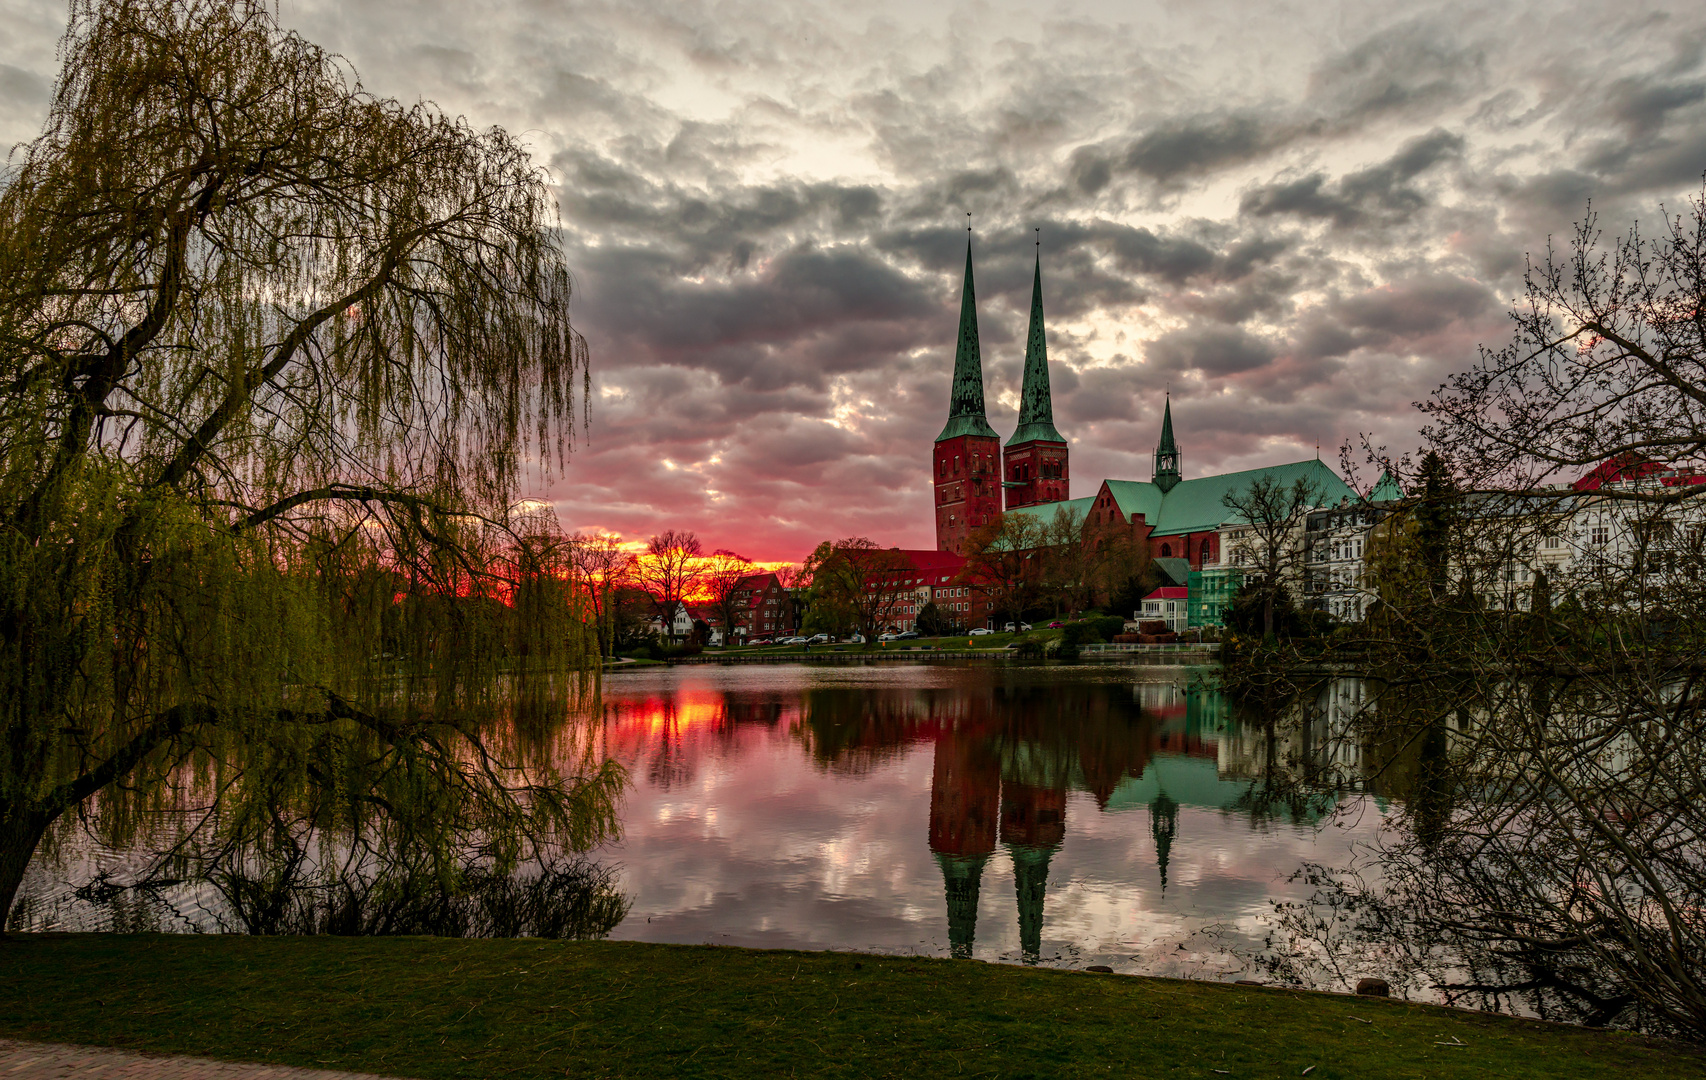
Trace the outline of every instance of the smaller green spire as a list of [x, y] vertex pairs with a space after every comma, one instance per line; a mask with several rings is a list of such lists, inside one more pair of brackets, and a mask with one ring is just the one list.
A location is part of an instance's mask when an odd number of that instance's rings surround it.
[[1170, 392], [1164, 410], [1164, 415], [1160, 442], [1155, 450], [1155, 465], [1153, 481], [1165, 494], [1180, 482], [1182, 478], [1179, 467], [1179, 451], [1174, 438], [1170, 409]]
[[1051, 394], [1046, 347], [1040, 271], [1040, 243], [1034, 275], [1029, 327], [1024, 365], [1021, 401], [1017, 428], [1006, 444], [1010, 446], [1031, 441], [1066, 442], [1053, 424]]
[[1163, 791], [1158, 793], [1150, 805], [1150, 819], [1152, 836], [1155, 843], [1161, 890], [1165, 893], [1171, 845], [1177, 833], [1178, 803]]
[[986, 420], [982, 366], [977, 321], [971, 245], [968, 227], [967, 253], [962, 294], [962, 304], [951, 394], [949, 419], [935, 442], [965, 435], [998, 438]]

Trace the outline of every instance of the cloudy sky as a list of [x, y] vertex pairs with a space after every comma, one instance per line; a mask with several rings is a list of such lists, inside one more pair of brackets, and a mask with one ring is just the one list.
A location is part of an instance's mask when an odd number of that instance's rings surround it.
[[[1399, 448], [1415, 444], [1414, 402], [1506, 332], [1505, 306], [1520, 289], [1524, 257], [1570, 229], [1591, 198], [1607, 223], [1648, 222], [1699, 188], [1706, 165], [1706, 6], [1687, 4], [1098, 3], [763, 2], [486, 0], [475, 3], [279, 0], [283, 22], [348, 57], [375, 92], [422, 99], [521, 135], [553, 177], [579, 288], [575, 316], [594, 350], [593, 420], [567, 474], [545, 490], [569, 528], [603, 528], [638, 537], [671, 526], [756, 558], [795, 559], [820, 538], [861, 534], [902, 546], [933, 546], [927, 466], [930, 441], [945, 418], [968, 210], [974, 214], [986, 392], [997, 431], [1013, 428], [1035, 233], [1041, 231], [1057, 426], [1072, 440], [1073, 494], [1090, 495], [1102, 477], [1147, 479], [1164, 391], [1171, 387], [1187, 476], [1296, 459], [1365, 433]], [[44, 112], [66, 10], [61, 0], [0, 0], [0, 141], [31, 137]]]

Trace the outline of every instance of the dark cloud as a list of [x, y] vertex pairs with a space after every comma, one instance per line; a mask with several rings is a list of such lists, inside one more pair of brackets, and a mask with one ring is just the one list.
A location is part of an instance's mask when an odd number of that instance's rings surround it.
[[1209, 323], [1195, 325], [1163, 334], [1148, 345], [1146, 353], [1149, 362], [1164, 370], [1180, 372], [1197, 372], [1209, 378], [1237, 375], [1263, 367], [1275, 359], [1277, 352], [1271, 343], [1238, 327]]
[[1606, 115], [1634, 138], [1652, 135], [1661, 128], [1672, 113], [1706, 101], [1706, 82], [1698, 79], [1678, 82], [1665, 82], [1642, 77], [1619, 79], [1607, 91], [1605, 106]]
[[[1425, 17], [1384, 29], [1321, 62], [1311, 74], [1308, 102], [1340, 126], [1358, 125], [1395, 116], [1425, 114], [1466, 99], [1485, 84], [1487, 63], [1484, 48], [1471, 36], [1441, 20]], [[1469, 17], [1471, 35], [1476, 20]]]
[[1285, 215], [1327, 221], [1344, 230], [1373, 223], [1392, 223], [1406, 220], [1428, 205], [1428, 197], [1411, 182], [1442, 162], [1462, 156], [1466, 141], [1458, 135], [1439, 129], [1409, 141], [1389, 159], [1373, 167], [1349, 173], [1332, 182], [1325, 173], [1317, 172], [1295, 180], [1257, 187], [1244, 195], [1239, 212], [1258, 218]]
[[[666, 525], [695, 528], [710, 544], [765, 558], [796, 557], [823, 536], [864, 534], [914, 546], [932, 543], [923, 461], [946, 408], [966, 240], [964, 212], [973, 211], [987, 400], [998, 431], [1012, 428], [1039, 227], [1057, 418], [1074, 445], [1075, 494], [1107, 475], [1145, 476], [1167, 390], [1192, 474], [1294, 457], [1363, 430], [1397, 446], [1415, 437], [1414, 401], [1507, 332], [1503, 299], [1520, 294], [1522, 261], [1594, 206], [1610, 229], [1697, 190], [1706, 162], [1706, 12], [1683, 6], [1638, 19], [1600, 0], [1508, 7], [1310, 9], [1207, 3], [1128, 18], [1079, 12], [1067, 17], [911, 4], [820, 5], [769, 0], [578, 0], [570, 5], [469, 5], [423, 0], [403, 19], [378, 0], [291, 0], [280, 14], [308, 38], [348, 57], [376, 94], [437, 101], [452, 113], [517, 132], [549, 164], [578, 288], [573, 314], [594, 350], [592, 429], [553, 497], [569, 523], [644, 535]], [[61, 0], [23, 0], [0, 42], [0, 125], [20, 139], [40, 129], [63, 11]]]

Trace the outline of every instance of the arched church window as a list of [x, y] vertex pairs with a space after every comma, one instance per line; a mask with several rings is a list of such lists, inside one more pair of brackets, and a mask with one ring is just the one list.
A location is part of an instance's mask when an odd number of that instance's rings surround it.
[[1162, 544], [1161, 557], [1166, 558], [1170, 558], [1172, 554], [1171, 549], [1169, 544]]

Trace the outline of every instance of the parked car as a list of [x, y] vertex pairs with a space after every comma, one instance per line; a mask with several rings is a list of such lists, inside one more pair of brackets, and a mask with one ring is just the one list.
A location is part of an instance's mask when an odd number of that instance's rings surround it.
[[772, 644], [771, 638], [758, 638], [747, 642], [748, 647], [763, 646], [768, 646]]
[[866, 638], [861, 634], [855, 632], [848, 640], [848, 644], [866, 644]]
[[831, 636], [825, 633], [821, 633], [802, 640], [806, 644], [827, 644], [831, 642]]
[[910, 630], [895, 635], [895, 640], [912, 640], [920, 637], [919, 632]]
[[979, 628], [974, 628], [969, 631], [970, 635], [977, 636], [989, 635], [993, 633], [993, 631], [986, 627], [977, 627]]
[[1064, 624], [1057, 620], [1047, 624], [1046, 629], [1054, 629], [1063, 628]]
[[1019, 632], [1027, 632], [1033, 629], [1030, 623], [1022, 623], [1016, 624], [1012, 622], [1005, 623], [1004, 632], [1008, 633]]
[[882, 633], [877, 637], [878, 642], [888, 642], [897, 640], [898, 635], [894, 633]]
[[778, 639], [777, 644], [785, 646], [800, 645], [807, 644], [808, 638], [801, 636], [793, 636], [785, 638]]

